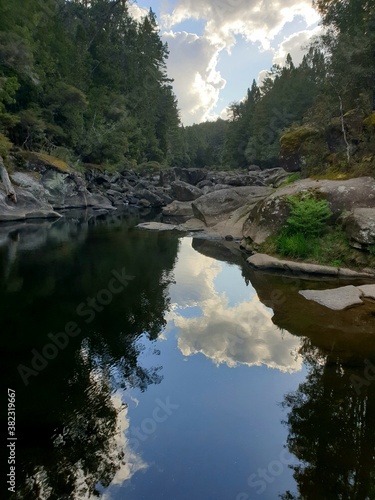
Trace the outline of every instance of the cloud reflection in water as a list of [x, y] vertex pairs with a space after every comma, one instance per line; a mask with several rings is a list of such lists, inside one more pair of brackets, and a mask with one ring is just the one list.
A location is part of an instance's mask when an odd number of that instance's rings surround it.
[[[282, 331], [273, 324], [272, 319], [273, 312], [260, 302], [252, 287], [247, 287], [243, 278], [239, 286], [238, 279], [233, 279], [234, 285], [228, 280], [226, 292], [218, 291], [216, 282], [223, 271], [227, 273], [229, 265], [201, 255], [191, 247], [191, 240], [186, 238], [182, 242], [178, 261], [175, 270], [175, 284], [170, 288], [172, 308], [168, 316], [170, 329], [173, 324], [178, 330], [178, 347], [184, 356], [201, 353], [218, 365], [224, 363], [231, 367], [241, 364], [252, 366], [266, 365], [271, 368], [290, 373], [298, 371], [302, 368], [302, 359], [297, 353], [301, 341], [286, 331]], [[238, 267], [232, 266], [231, 274], [240, 273]], [[199, 308], [201, 314], [197, 318], [196, 309]]]

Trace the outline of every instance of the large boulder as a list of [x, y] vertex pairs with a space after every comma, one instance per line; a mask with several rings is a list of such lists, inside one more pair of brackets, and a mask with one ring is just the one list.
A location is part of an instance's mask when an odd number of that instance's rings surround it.
[[249, 175], [241, 173], [235, 173], [237, 174], [228, 175], [228, 176], [224, 178], [224, 183], [230, 186], [248, 186], [253, 185], [256, 179], [257, 178], [253, 175]]
[[36, 197], [30, 192], [23, 188], [14, 185], [17, 198], [17, 203], [10, 201], [2, 185], [0, 184], [0, 222], [18, 220], [48, 218], [58, 218], [62, 216], [54, 211], [52, 206], [46, 201]]
[[40, 182], [41, 175], [38, 173], [14, 172], [10, 177], [14, 185], [18, 186], [26, 190], [39, 200], [47, 203], [47, 196], [46, 192], [44, 188]]
[[192, 206], [190, 202], [185, 202], [173, 201], [172, 203], [163, 208], [162, 212], [164, 216], [185, 217], [193, 217], [193, 211]]
[[220, 190], [209, 193], [195, 200], [192, 204], [193, 210], [195, 217], [203, 221], [208, 226], [213, 226], [226, 219], [230, 214], [244, 205], [248, 205], [249, 210], [271, 193], [271, 189], [266, 187], [250, 186], [252, 187], [240, 187]]
[[198, 198], [203, 194], [201, 190], [195, 186], [182, 181], [176, 181], [171, 183], [173, 197], [178, 201], [185, 202], [192, 201]]
[[137, 195], [142, 199], [144, 199], [148, 201], [152, 207], [161, 207], [165, 204], [162, 198], [155, 193], [150, 190], [144, 189], [142, 189], [137, 192]]
[[355, 208], [345, 220], [344, 226], [349, 239], [350, 243], [354, 248], [365, 249], [370, 245], [375, 245], [375, 208]]
[[352, 211], [355, 207], [371, 208], [375, 208], [375, 179], [368, 177], [359, 178], [342, 181], [320, 180], [305, 179], [281, 188], [274, 192], [252, 210], [244, 225], [244, 237], [249, 238], [256, 244], [262, 244], [270, 235], [275, 234], [283, 227], [290, 213], [287, 201], [288, 196], [295, 195], [305, 192], [310, 192], [322, 199], [326, 199], [333, 214], [332, 223], [345, 211]]
[[113, 208], [109, 200], [100, 194], [92, 194], [87, 189], [84, 180], [78, 175], [72, 172], [68, 173], [61, 172], [53, 168], [47, 168], [41, 177], [41, 184], [45, 190], [48, 202], [56, 209], [77, 208], [81, 208], [92, 207], [108, 209]]
[[176, 179], [189, 184], [196, 186], [198, 183], [206, 178], [207, 173], [204, 169], [196, 168], [186, 168], [188, 169], [180, 168], [174, 168]]
[[162, 186], [169, 186], [175, 181], [180, 181], [196, 186], [200, 182], [206, 179], [207, 172], [205, 170], [197, 168], [187, 168], [189, 169], [175, 167], [170, 169], [161, 170], [159, 184]]
[[282, 168], [278, 167], [277, 168], [267, 169], [262, 171], [258, 173], [258, 181], [262, 182], [265, 185], [277, 188], [278, 187], [287, 180], [290, 174]]

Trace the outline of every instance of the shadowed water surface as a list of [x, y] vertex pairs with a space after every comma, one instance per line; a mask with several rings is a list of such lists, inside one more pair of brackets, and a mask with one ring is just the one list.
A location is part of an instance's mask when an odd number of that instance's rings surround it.
[[[16, 499], [166, 499], [170, 500], [327, 499], [375, 499], [374, 461], [375, 379], [375, 319], [373, 303], [338, 314], [299, 297], [298, 289], [322, 287], [322, 284], [265, 275], [248, 270], [233, 243], [221, 244], [134, 229], [138, 215], [91, 217], [81, 215], [52, 223], [2, 226], [0, 234], [0, 314], [3, 381], [16, 392]], [[325, 287], [335, 287], [338, 283], [325, 283]]]

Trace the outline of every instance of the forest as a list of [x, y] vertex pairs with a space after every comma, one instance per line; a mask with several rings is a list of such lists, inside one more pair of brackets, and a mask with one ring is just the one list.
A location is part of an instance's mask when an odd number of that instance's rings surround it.
[[44, 1], [2, 0], [0, 6], [0, 155], [5, 158], [14, 151], [36, 151], [55, 156], [77, 169], [95, 165], [114, 169], [131, 168], [146, 164], [161, 168], [170, 166], [239, 169], [255, 164], [265, 168], [280, 166], [291, 172], [301, 171], [303, 176], [345, 176], [374, 175], [375, 171], [375, 0], [314, 0], [314, 5], [321, 15], [324, 33], [311, 42], [301, 63], [297, 67], [289, 54], [283, 67], [274, 65], [260, 85], [253, 81], [243, 99], [230, 104], [228, 119], [185, 127], [180, 123], [178, 105], [166, 67], [169, 46], [162, 42], [156, 17], [152, 11], [139, 23], [129, 13], [127, 0], [48, 0]]

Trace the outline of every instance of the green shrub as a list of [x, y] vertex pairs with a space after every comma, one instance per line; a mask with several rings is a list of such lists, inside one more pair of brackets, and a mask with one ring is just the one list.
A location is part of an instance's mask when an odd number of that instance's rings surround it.
[[310, 194], [308, 194], [301, 196], [288, 196], [288, 203], [291, 209], [290, 217], [287, 220], [285, 231], [287, 235], [295, 235], [302, 234], [307, 238], [318, 237], [323, 233], [326, 227], [326, 221], [332, 214], [327, 201], [325, 200], [318, 200]]
[[311, 249], [311, 241], [305, 237], [302, 233], [289, 235], [284, 233], [279, 235], [276, 241], [277, 252], [286, 257], [298, 257], [302, 258], [306, 257], [310, 255]]

